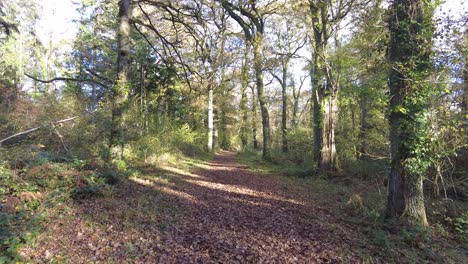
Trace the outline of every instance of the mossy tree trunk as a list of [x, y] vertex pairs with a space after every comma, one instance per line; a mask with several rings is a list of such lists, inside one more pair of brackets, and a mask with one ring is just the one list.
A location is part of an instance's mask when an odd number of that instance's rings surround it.
[[[463, 76], [463, 96], [462, 109], [464, 116], [465, 124], [464, 122], [465, 135], [468, 135], [468, 56], [465, 55], [464, 61], [465, 61], [464, 65]], [[464, 34], [468, 34], [468, 31], [467, 33]]]
[[117, 62], [117, 81], [113, 88], [111, 93], [112, 107], [112, 113], [111, 128], [109, 142], [109, 148], [112, 152], [112, 148], [120, 143], [123, 147], [124, 139], [123, 111], [127, 100], [129, 87], [128, 78], [130, 62], [130, 45], [131, 37], [130, 39], [131, 29], [130, 23], [131, 7], [131, 0], [119, 0], [119, 11], [118, 16], [119, 22], [119, 26], [117, 34], [118, 47]]
[[282, 150], [284, 153], [288, 152], [288, 138], [287, 133], [288, 135], [287, 120], [287, 111], [288, 107], [287, 102], [287, 75], [288, 67], [287, 63], [289, 63], [290, 62], [286, 62], [282, 69], [282, 80], [281, 84], [282, 88], [282, 123], [281, 127], [282, 135]]
[[254, 55], [254, 66], [256, 78], [257, 94], [260, 106], [260, 110], [262, 119], [263, 145], [263, 158], [267, 160], [271, 159], [271, 141], [270, 126], [269, 115], [266, 98], [264, 92], [263, 67], [263, 62], [262, 58], [261, 53], [263, 38], [263, 33], [257, 31], [257, 34], [253, 41], [253, 45], [254, 49], [253, 51]]
[[312, 83], [312, 96], [313, 106], [312, 110], [313, 122], [313, 158], [318, 170], [327, 172], [336, 170], [336, 159], [335, 132], [334, 128], [336, 113], [336, 102], [337, 86], [334, 82], [326, 53], [330, 30], [328, 14], [329, 1], [320, 1], [316, 2], [310, 1], [309, 6], [312, 19], [312, 26], [314, 45], [314, 50], [313, 59], [311, 67]]
[[360, 101], [359, 103], [361, 112], [360, 113], [360, 124], [359, 128], [358, 141], [359, 143], [357, 157], [360, 159], [364, 160], [368, 158], [367, 151], [368, 148], [366, 138], [368, 133], [369, 127], [369, 96], [367, 95], [361, 95]]
[[245, 149], [248, 143], [248, 120], [247, 97], [247, 91], [249, 80], [249, 74], [250, 52], [250, 45], [246, 40], [245, 44], [246, 48], [245, 49], [244, 62], [242, 66], [241, 87], [241, 99], [240, 106], [242, 122], [241, 126], [240, 135], [241, 142], [242, 146], [242, 149]]
[[388, 57], [390, 68], [388, 83], [390, 88], [390, 135], [392, 159], [391, 164], [391, 171], [388, 178], [388, 193], [386, 213], [387, 218], [397, 218], [413, 224], [428, 225], [427, 221], [424, 203], [423, 182], [428, 167], [430, 163], [427, 151], [429, 138], [428, 101], [435, 88], [427, 80], [431, 67], [430, 59], [433, 33], [433, 24], [432, 19], [433, 7], [429, 1], [421, 0], [395, 0], [391, 2], [389, 22], [390, 38], [388, 50]]
[[255, 95], [255, 91], [254, 87], [251, 87], [252, 97], [252, 134], [253, 146], [255, 150], [258, 150], [259, 146], [258, 147], [257, 132], [257, 125], [258, 121], [257, 112], [257, 106], [258, 102]]

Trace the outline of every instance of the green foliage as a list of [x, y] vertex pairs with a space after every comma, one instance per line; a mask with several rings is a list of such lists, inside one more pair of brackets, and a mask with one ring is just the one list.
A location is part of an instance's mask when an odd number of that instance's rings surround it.
[[456, 237], [460, 242], [467, 243], [468, 241], [468, 212], [464, 212], [461, 216], [452, 218], [447, 216], [446, 220], [453, 229]]
[[289, 147], [288, 153], [285, 155], [287, 159], [299, 165], [309, 164], [312, 158], [311, 148], [308, 143], [311, 138], [311, 133], [310, 129], [300, 127], [293, 129], [289, 130], [287, 136]]
[[426, 227], [418, 225], [415, 225], [408, 229], [405, 229], [401, 230], [400, 235], [401, 240], [406, 243], [409, 245], [414, 246], [420, 245], [422, 243], [427, 243], [432, 237], [430, 230]]
[[127, 171], [127, 163], [123, 160], [119, 160], [115, 161], [115, 163], [116, 167], [119, 172], [123, 172]]
[[106, 184], [114, 185], [117, 184], [120, 180], [119, 174], [116, 171], [112, 170], [107, 170], [103, 172], [98, 175], [103, 179]]
[[107, 195], [109, 191], [107, 184], [114, 183], [117, 176], [107, 170], [99, 173], [85, 169], [90, 162], [76, 158], [70, 159], [68, 163], [55, 163], [50, 160], [51, 156], [44, 152], [37, 152], [23, 158], [23, 162], [28, 165], [20, 170], [9, 169], [7, 164], [1, 164], [0, 170], [0, 215], [0, 263], [16, 261], [21, 261], [21, 257], [17, 254], [17, 250], [27, 243], [31, 242], [34, 237], [38, 235], [49, 210], [53, 210], [57, 205], [70, 203], [72, 199], [82, 199], [99, 196]]
[[379, 182], [385, 178], [387, 173], [387, 160], [379, 161], [380, 160], [361, 159], [342, 161], [342, 167], [343, 171], [352, 176], [360, 178], [367, 181], [377, 181]]
[[389, 248], [391, 245], [391, 243], [386, 232], [383, 230], [378, 228], [371, 231], [371, 242], [377, 246], [380, 247], [385, 248]]

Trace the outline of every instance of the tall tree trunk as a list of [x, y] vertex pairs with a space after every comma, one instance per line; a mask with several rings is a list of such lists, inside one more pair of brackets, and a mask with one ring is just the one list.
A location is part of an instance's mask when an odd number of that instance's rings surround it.
[[369, 99], [368, 95], [361, 95], [360, 102], [360, 124], [358, 138], [358, 145], [359, 143], [357, 157], [360, 159], [366, 159], [367, 157], [367, 145], [366, 138], [369, 126], [369, 122], [368, 117], [369, 119], [368, 111], [369, 103]]
[[[333, 78], [332, 71], [327, 60], [326, 54], [329, 36], [328, 15], [328, 7], [329, 3], [325, 1], [314, 2], [310, 1], [309, 5], [312, 18], [312, 26], [315, 46], [311, 71], [313, 91], [312, 90], [314, 104], [313, 109], [313, 159], [319, 171], [332, 171], [336, 170], [336, 153], [334, 127], [337, 106], [335, 102], [338, 86]], [[323, 82], [326, 78], [326, 83]]]
[[336, 169], [336, 149], [335, 144], [334, 121], [336, 104], [335, 95], [331, 94], [332, 95], [326, 95], [323, 99], [322, 106], [323, 104], [322, 133], [322, 142], [321, 157], [319, 166], [320, 170], [327, 171], [332, 171]]
[[213, 122], [213, 115], [214, 117], [213, 110], [213, 90], [211, 84], [209, 84], [208, 87], [208, 143], [207, 147], [209, 152], [212, 152], [213, 150], [213, 131], [214, 127]]
[[241, 87], [241, 97], [240, 108], [241, 112], [242, 120], [240, 135], [241, 143], [244, 150], [248, 143], [248, 135], [247, 131], [248, 127], [248, 121], [247, 98], [247, 90], [249, 79], [249, 73], [250, 51], [250, 43], [246, 42], [245, 44], [246, 46], [244, 58], [244, 62], [242, 66]]
[[282, 127], [281, 125], [282, 131], [282, 150], [284, 153], [288, 152], [288, 147], [287, 132], [288, 134], [287, 127], [287, 75], [288, 65], [286, 65], [290, 62], [285, 62], [282, 68], [282, 80], [281, 84], [282, 88]]
[[259, 104], [260, 102], [260, 108], [262, 120], [263, 144], [263, 158], [267, 160], [271, 159], [271, 152], [270, 154], [271, 145], [270, 124], [266, 98], [264, 92], [263, 69], [263, 63], [261, 56], [262, 41], [263, 36], [259, 33], [253, 41], [254, 51], [254, 65], [256, 77], [256, 82]]
[[226, 105], [225, 107], [224, 103], [223, 103], [220, 110], [221, 114], [220, 115], [220, 125], [222, 136], [221, 140], [221, 144], [220, 144], [222, 149], [227, 150], [230, 148], [229, 131], [228, 133], [227, 124], [227, 115], [225, 109]]
[[255, 150], [258, 150], [257, 130], [258, 117], [257, 116], [257, 106], [258, 102], [256, 99], [255, 95], [255, 91], [253, 87], [251, 87], [252, 97], [252, 132], [253, 146]]
[[109, 144], [110, 149], [119, 143], [122, 145], [124, 140], [123, 121], [123, 114], [124, 106], [127, 101], [128, 93], [128, 76], [130, 61], [130, 23], [129, 23], [131, 11], [131, 0], [119, 0], [119, 11], [118, 15], [119, 23], [119, 27], [117, 37], [118, 43], [117, 66], [117, 81], [112, 90], [112, 113], [111, 130]]
[[140, 64], [139, 75], [139, 92], [140, 98], [139, 102], [140, 118], [140, 135], [144, 135], [146, 131], [146, 121], [144, 105], [145, 84], [144, 79], [144, 64], [142, 60]]
[[299, 112], [299, 96], [295, 94], [294, 93], [293, 98], [294, 99], [292, 111], [291, 126], [292, 128], [296, 128], [298, 124], [297, 116]]
[[426, 81], [431, 65], [430, 58], [433, 32], [432, 15], [433, 9], [430, 2], [423, 0], [395, 0], [391, 2], [389, 27], [390, 31], [390, 38], [388, 54], [388, 59], [391, 66], [389, 74], [390, 100], [390, 136], [392, 157], [391, 168], [388, 179], [388, 192], [386, 214], [387, 218], [400, 218], [408, 222], [427, 226], [427, 221], [424, 203], [423, 182], [427, 169], [430, 163], [427, 157], [426, 149], [428, 142], [428, 133], [429, 123], [427, 112], [428, 103], [432, 88]]
[[324, 115], [323, 111], [324, 107], [322, 104], [320, 88], [318, 79], [320, 76], [317, 71], [318, 67], [318, 61], [317, 54], [314, 54], [314, 58], [313, 63], [311, 70], [311, 80], [312, 88], [311, 95], [313, 104], [312, 109], [312, 119], [313, 141], [313, 162], [318, 168], [321, 161], [322, 139], [323, 121]]
[[465, 124], [464, 122], [465, 131], [465, 134], [468, 135], [468, 56], [465, 56], [464, 62], [465, 61], [464, 65], [463, 76], [463, 95], [462, 112], [464, 115]]

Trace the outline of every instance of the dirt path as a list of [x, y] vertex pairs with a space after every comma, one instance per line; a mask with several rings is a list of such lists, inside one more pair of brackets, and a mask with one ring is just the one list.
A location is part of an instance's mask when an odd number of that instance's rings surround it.
[[209, 164], [209, 168], [201, 169], [190, 175], [184, 175], [174, 186], [174, 191], [181, 193], [182, 197], [178, 201], [184, 213], [181, 221], [172, 227], [162, 238], [159, 259], [161, 263], [320, 263], [362, 262], [360, 258], [351, 252], [351, 248], [355, 247], [357, 242], [349, 231], [342, 231], [345, 225], [339, 222], [325, 210], [308, 200], [311, 196], [303, 193], [303, 189], [297, 186], [287, 186], [274, 177], [254, 174], [235, 162], [235, 153], [224, 152]]
[[296, 182], [282, 177], [256, 174], [235, 162], [235, 153], [223, 152], [211, 162], [189, 173], [171, 168], [163, 170], [148, 169], [146, 173], [117, 185], [111, 195], [100, 198], [77, 201], [70, 207], [58, 208], [49, 220], [44, 232], [39, 236], [34, 244], [24, 248], [21, 253], [32, 262], [40, 263], [54, 261], [60, 263], [257, 263], [360, 263], [364, 260], [358, 255], [365, 247], [363, 237], [345, 223], [339, 209], [324, 205], [321, 198]]

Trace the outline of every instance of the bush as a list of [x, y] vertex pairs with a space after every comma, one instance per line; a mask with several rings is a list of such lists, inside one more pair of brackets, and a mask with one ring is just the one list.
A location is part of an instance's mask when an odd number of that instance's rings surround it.
[[455, 237], [460, 241], [466, 243], [468, 242], [468, 212], [464, 212], [461, 216], [452, 218], [448, 217], [446, 218], [446, 222], [447, 221], [454, 231]]
[[288, 138], [289, 150], [287, 156], [288, 159], [296, 164], [300, 165], [305, 163], [309, 163], [312, 159], [311, 138], [312, 138], [310, 129], [306, 128], [297, 128], [291, 129], [288, 133]]
[[160, 131], [155, 131], [154, 133], [142, 136], [129, 144], [124, 155], [128, 160], [135, 161], [139, 161], [143, 160], [146, 163], [153, 163], [166, 162], [162, 160], [167, 160], [167, 155], [177, 156], [182, 155], [193, 157], [201, 157], [206, 156], [207, 153], [205, 149], [206, 134], [202, 131], [194, 131], [187, 123], [180, 126], [172, 126], [168, 125], [163, 127]]
[[358, 160], [350, 160], [342, 163], [342, 168], [344, 172], [348, 175], [357, 177], [361, 179], [367, 180], [384, 179], [387, 174], [386, 169], [387, 171], [387, 165], [385, 161], [381, 161], [369, 160], [366, 159], [362, 160], [356, 159]]

